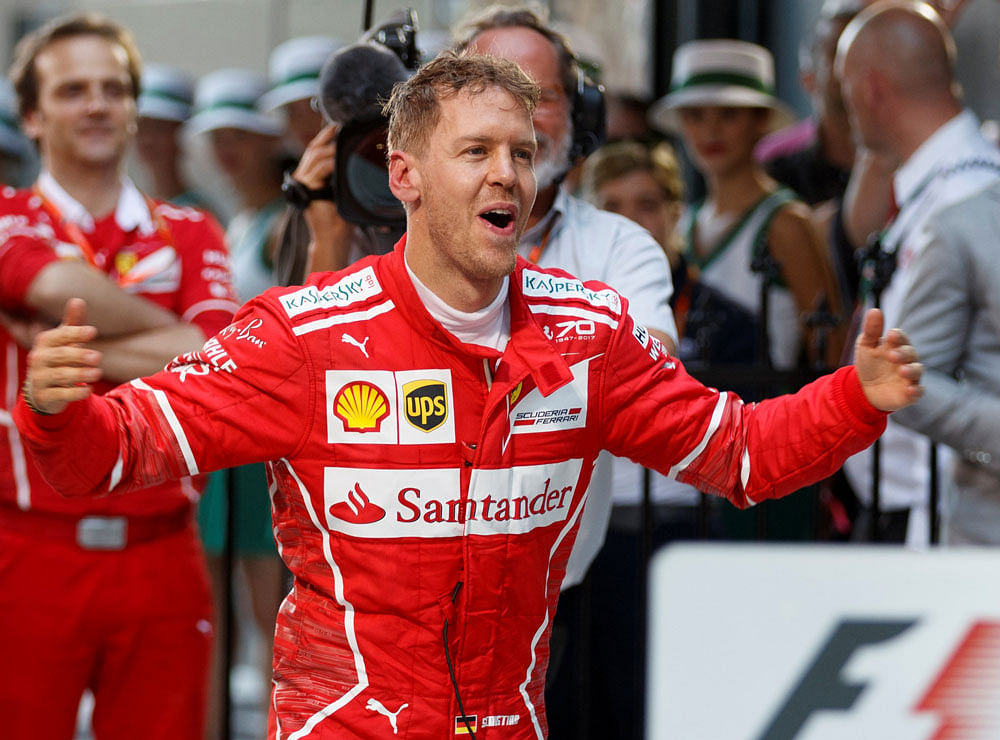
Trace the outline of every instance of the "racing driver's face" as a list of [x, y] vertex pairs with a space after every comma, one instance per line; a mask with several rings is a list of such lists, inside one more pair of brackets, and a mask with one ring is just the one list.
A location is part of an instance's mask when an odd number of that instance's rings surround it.
[[537, 192], [533, 166], [536, 143], [530, 115], [509, 93], [497, 86], [475, 93], [463, 91], [440, 100], [440, 118], [421, 151], [412, 154], [411, 180], [415, 192], [409, 201], [407, 262], [423, 282], [453, 307], [471, 311], [484, 307], [497, 295], [503, 278], [514, 269], [517, 246]]

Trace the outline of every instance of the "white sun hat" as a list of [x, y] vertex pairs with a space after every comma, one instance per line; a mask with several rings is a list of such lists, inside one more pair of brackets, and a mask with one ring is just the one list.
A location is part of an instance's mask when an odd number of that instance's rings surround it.
[[30, 140], [23, 133], [19, 123], [16, 94], [12, 83], [5, 77], [0, 77], [0, 151], [11, 156], [22, 158], [28, 156], [31, 150]]
[[194, 93], [194, 78], [178, 68], [166, 65], [150, 63], [144, 65], [141, 80], [141, 89], [137, 101], [137, 110], [140, 117], [171, 121], [184, 122], [191, 116]]
[[194, 114], [187, 123], [185, 129], [187, 136], [194, 136], [221, 128], [235, 128], [273, 136], [281, 136], [284, 131], [279, 117], [263, 111], [257, 104], [267, 87], [264, 75], [248, 69], [227, 68], [217, 70], [202, 77], [196, 85], [194, 100]]
[[309, 36], [290, 39], [274, 48], [269, 57], [269, 79], [270, 89], [261, 97], [260, 106], [264, 111], [273, 111], [282, 106], [297, 100], [313, 98], [317, 93], [320, 71], [325, 63], [344, 43], [332, 37], [318, 36]]
[[689, 41], [677, 48], [673, 57], [671, 91], [652, 105], [649, 115], [650, 123], [658, 129], [669, 132], [677, 132], [679, 127], [677, 108], [697, 106], [757, 107], [771, 109], [769, 130], [775, 130], [795, 121], [794, 111], [774, 95], [774, 58], [766, 48], [749, 42], [727, 39]]

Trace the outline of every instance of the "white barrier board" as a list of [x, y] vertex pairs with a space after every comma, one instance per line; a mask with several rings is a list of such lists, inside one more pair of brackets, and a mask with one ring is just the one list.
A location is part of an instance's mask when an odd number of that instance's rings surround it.
[[650, 572], [650, 610], [646, 740], [1000, 740], [1000, 551], [961, 549], [915, 552], [885, 546], [693, 545], [670, 546], [655, 556]]

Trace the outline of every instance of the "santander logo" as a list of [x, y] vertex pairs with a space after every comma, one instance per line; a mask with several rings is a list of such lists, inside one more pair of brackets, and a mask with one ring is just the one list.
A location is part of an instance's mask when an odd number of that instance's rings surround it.
[[399, 537], [444, 538], [468, 535], [486, 536], [520, 534], [539, 528], [567, 522], [578, 500], [577, 489], [583, 463], [582, 459], [498, 469], [474, 469], [465, 489], [462, 484], [462, 468], [412, 469], [324, 468], [323, 505], [316, 509], [325, 513], [325, 529], [360, 538], [390, 538]]
[[376, 522], [384, 518], [386, 514], [385, 510], [377, 504], [371, 501], [356, 481], [354, 488], [348, 491], [347, 500], [336, 503], [330, 506], [329, 512], [334, 517], [350, 524], [368, 524]]

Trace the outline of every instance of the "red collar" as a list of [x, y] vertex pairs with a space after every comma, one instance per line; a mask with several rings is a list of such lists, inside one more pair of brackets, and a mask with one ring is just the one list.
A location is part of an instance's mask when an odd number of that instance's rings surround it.
[[[511, 276], [508, 298], [510, 304], [511, 338], [503, 357], [504, 361], [494, 380], [494, 384], [508, 382], [514, 385], [529, 374], [543, 395], [548, 395], [572, 380], [572, 373], [566, 361], [544, 334], [536, 322], [522, 291], [522, 270], [531, 263], [518, 256], [515, 269]], [[464, 344], [442, 328], [431, 316], [420, 299], [407, 272], [404, 260], [406, 234], [396, 244], [393, 251], [380, 261], [379, 277], [396, 300], [396, 308], [419, 334], [462, 354], [494, 360], [498, 358], [498, 353], [487, 348]]]

